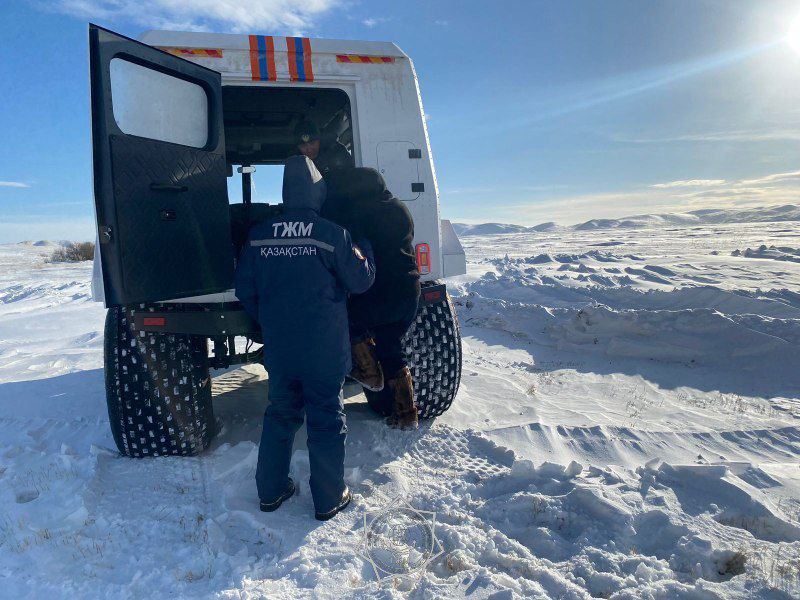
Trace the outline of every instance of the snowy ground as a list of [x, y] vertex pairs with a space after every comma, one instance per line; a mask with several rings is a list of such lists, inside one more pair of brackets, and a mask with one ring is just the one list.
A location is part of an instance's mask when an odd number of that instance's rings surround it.
[[[372, 416], [359, 395], [348, 404], [350, 430], [346, 473], [356, 497], [350, 509], [323, 525], [312, 519], [304, 435], [297, 440], [292, 469], [302, 492], [273, 515], [258, 513], [253, 478], [260, 421], [268, 389], [262, 368], [252, 367], [220, 373], [215, 377], [215, 411], [225, 427], [210, 451], [199, 458], [132, 460], [117, 456], [108, 428], [102, 374], [102, 309], [89, 300], [90, 265], [50, 265], [42, 262], [47, 246], [0, 246], [0, 573], [4, 581], [0, 595], [12, 597], [354, 597], [587, 598], [790, 598], [800, 596], [800, 238], [794, 223], [756, 223], [607, 230], [549, 231], [465, 237], [470, 273], [451, 284], [463, 329], [465, 353], [462, 387], [454, 406], [445, 416], [413, 433], [392, 432]], [[420, 581], [377, 587], [371, 568], [359, 555], [364, 513], [400, 501], [436, 514], [436, 531], [445, 553], [431, 564]]]

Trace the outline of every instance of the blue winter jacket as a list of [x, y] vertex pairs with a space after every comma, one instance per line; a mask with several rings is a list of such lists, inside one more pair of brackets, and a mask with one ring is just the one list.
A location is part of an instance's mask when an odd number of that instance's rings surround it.
[[303, 155], [287, 158], [283, 181], [283, 210], [282, 215], [254, 226], [241, 253], [236, 273], [236, 294], [247, 312], [259, 322], [263, 334], [265, 367], [298, 376], [344, 376], [351, 368], [347, 307], [347, 293], [362, 293], [372, 285], [376, 273], [371, 248], [365, 240], [356, 247], [346, 229], [318, 216], [326, 194], [325, 183], [312, 161]]

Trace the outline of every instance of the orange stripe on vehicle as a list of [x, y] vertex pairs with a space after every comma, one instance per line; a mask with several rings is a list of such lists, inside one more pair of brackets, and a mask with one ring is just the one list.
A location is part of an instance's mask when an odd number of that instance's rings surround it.
[[286, 37], [287, 49], [287, 58], [290, 77], [290, 81], [298, 81], [298, 76], [296, 60], [295, 38], [291, 37]]
[[268, 81], [276, 81], [277, 79], [275, 58], [274, 41], [273, 36], [265, 36], [266, 53], [268, 76]]
[[346, 55], [337, 55], [336, 58], [337, 62], [346, 63], [367, 63], [371, 64], [394, 63], [396, 58], [388, 56], [376, 56], [360, 55], [348, 54]]
[[303, 58], [303, 63], [305, 74], [305, 80], [312, 83], [314, 80], [312, 61], [312, 53], [310, 39], [306, 37], [302, 38]]
[[253, 35], [249, 35], [250, 58], [251, 74], [251, 79], [254, 81], [259, 81], [261, 77], [259, 65], [258, 48], [258, 43], [257, 36]]
[[172, 47], [160, 47], [161, 50], [177, 56], [203, 56], [217, 58], [223, 58], [223, 53], [222, 49], [196, 48]]
[[272, 36], [249, 35], [251, 72], [252, 80], [257, 81], [276, 81], [277, 79], [275, 64], [274, 40]]

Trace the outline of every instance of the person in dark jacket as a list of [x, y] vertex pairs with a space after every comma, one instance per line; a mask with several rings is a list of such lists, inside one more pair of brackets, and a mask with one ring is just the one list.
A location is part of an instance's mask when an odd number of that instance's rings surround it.
[[351, 376], [373, 391], [380, 391], [386, 382], [392, 394], [393, 402], [389, 423], [394, 427], [412, 428], [418, 425], [418, 412], [413, 400], [413, 383], [401, 340], [416, 318], [420, 292], [419, 274], [413, 245], [414, 225], [409, 209], [389, 191], [381, 175], [372, 168], [351, 168], [332, 172], [328, 178], [329, 197], [323, 211], [324, 216], [348, 229], [355, 238], [370, 240], [376, 264], [376, 282], [367, 292], [351, 296], [349, 307], [354, 366]]
[[304, 156], [294, 156], [286, 160], [283, 183], [283, 214], [254, 226], [242, 251], [236, 273], [236, 294], [246, 310], [261, 325], [264, 341], [264, 363], [269, 375], [269, 404], [265, 413], [256, 476], [262, 511], [273, 511], [295, 493], [295, 485], [289, 476], [291, 452], [295, 434], [306, 414], [311, 475], [310, 484], [317, 519], [324, 520], [332, 517], [350, 502], [350, 493], [343, 479], [346, 427], [341, 388], [351, 365], [347, 309], [347, 293], [363, 293], [373, 284], [375, 267], [368, 241], [356, 247], [348, 231], [318, 215], [326, 194], [325, 182], [311, 160]]
[[336, 140], [324, 139], [315, 123], [310, 120], [306, 119], [299, 122], [295, 128], [295, 135], [298, 151], [312, 160], [323, 177], [327, 177], [330, 172], [334, 170], [353, 166], [353, 159], [345, 146]]

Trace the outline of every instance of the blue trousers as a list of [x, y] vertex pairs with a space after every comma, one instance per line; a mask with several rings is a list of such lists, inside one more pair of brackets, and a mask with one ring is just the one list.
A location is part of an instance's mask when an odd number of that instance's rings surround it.
[[265, 412], [256, 475], [257, 486], [260, 499], [266, 502], [274, 501], [287, 487], [293, 441], [296, 433], [303, 423], [304, 415], [307, 423], [308, 445], [310, 464], [310, 488], [316, 512], [327, 512], [339, 504], [344, 490], [344, 458], [347, 427], [344, 412], [342, 390], [345, 375], [324, 377], [293, 376], [274, 369], [269, 371], [269, 404]]

